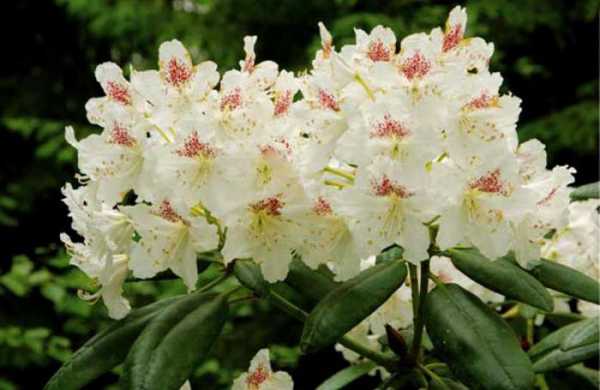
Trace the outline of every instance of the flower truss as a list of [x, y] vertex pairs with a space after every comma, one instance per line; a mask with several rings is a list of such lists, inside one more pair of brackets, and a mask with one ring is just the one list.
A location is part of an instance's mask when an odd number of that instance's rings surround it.
[[[76, 265], [102, 285], [95, 297], [102, 297], [113, 318], [126, 316], [130, 305], [120, 292], [127, 275], [144, 279], [168, 269], [180, 277], [191, 292], [197, 281], [196, 256], [202, 252], [220, 250], [225, 265], [238, 258], [251, 258], [260, 265], [264, 278], [271, 282], [284, 280], [294, 254], [312, 268], [325, 264], [343, 281], [361, 271], [361, 261], [395, 244], [403, 248], [404, 258], [414, 264], [429, 259], [428, 248], [476, 247], [485, 257], [496, 258], [514, 252], [519, 263], [525, 267], [543, 252], [560, 257], [586, 223], [572, 217], [580, 211], [567, 208], [574, 169], [566, 167], [547, 169], [544, 147], [537, 139], [519, 144], [516, 131], [521, 99], [501, 92], [502, 76], [488, 69], [494, 46], [480, 38], [465, 38], [466, 11], [458, 6], [451, 12], [444, 29], [410, 35], [398, 42], [391, 29], [379, 26], [369, 33], [356, 28], [356, 43], [336, 50], [326, 26], [319, 24], [322, 44], [307, 74], [296, 76], [270, 61], [257, 61], [254, 36], [244, 38], [245, 57], [238, 68], [220, 75], [211, 61], [194, 64], [189, 53], [178, 40], [166, 42], [159, 47], [159, 70], [132, 71], [128, 81], [115, 63], [99, 64], [95, 74], [106, 96], [92, 99], [86, 105], [89, 121], [103, 130], [78, 141], [72, 128], [67, 128], [66, 140], [78, 150], [80, 187], [65, 186], [63, 190], [75, 231], [84, 239], [74, 243], [67, 234], [60, 235]], [[562, 232], [549, 243], [543, 238], [552, 231]]]

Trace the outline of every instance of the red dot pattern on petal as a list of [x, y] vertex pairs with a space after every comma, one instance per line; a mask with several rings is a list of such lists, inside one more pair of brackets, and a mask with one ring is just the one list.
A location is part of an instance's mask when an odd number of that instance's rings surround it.
[[211, 158], [215, 156], [215, 151], [208, 143], [204, 143], [200, 141], [199, 137], [197, 132], [192, 132], [186, 139], [183, 146], [176, 150], [176, 154], [183, 157], [194, 158], [201, 156], [208, 158]]
[[313, 210], [316, 214], [320, 216], [331, 215], [332, 213], [332, 209], [330, 204], [327, 200], [322, 197], [318, 197], [313, 206]]
[[319, 102], [323, 108], [326, 108], [337, 112], [337, 111], [341, 110], [336, 100], [332, 94], [323, 89], [319, 89], [318, 96]]
[[265, 382], [270, 376], [269, 372], [261, 366], [260, 366], [246, 378], [246, 382], [249, 388], [255, 390], [253, 389], [258, 389], [258, 386]]
[[415, 78], [421, 78], [425, 76], [431, 70], [431, 65], [420, 52], [416, 52], [416, 53], [402, 64], [401, 69], [407, 79], [411, 80]]
[[191, 69], [185, 63], [174, 57], [169, 60], [167, 67], [167, 81], [171, 84], [176, 87], [180, 87], [187, 83], [191, 79], [192, 73]]
[[388, 138], [402, 138], [407, 136], [412, 133], [398, 121], [393, 119], [389, 113], [385, 113], [383, 121], [377, 123], [374, 128], [371, 132], [371, 137]]
[[130, 135], [127, 128], [118, 123], [114, 123], [111, 134], [110, 139], [110, 143], [128, 147], [132, 147], [136, 145], [136, 139]]
[[383, 176], [381, 180], [377, 181], [374, 181], [372, 185], [374, 194], [377, 196], [387, 196], [394, 195], [400, 198], [409, 198], [412, 194], [407, 188], [401, 185], [395, 183], [386, 176]]
[[488, 173], [472, 182], [470, 186], [471, 189], [476, 189], [483, 192], [490, 193], [506, 194], [507, 191], [504, 184], [501, 179], [500, 169], [496, 169], [496, 170], [488, 172]]
[[370, 42], [368, 49], [367, 55], [371, 60], [375, 62], [382, 61], [390, 61], [392, 57], [392, 50], [384, 45], [383, 41], [378, 40]]
[[160, 205], [158, 211], [159, 216], [168, 221], [173, 222], [178, 222], [182, 221], [182, 217], [174, 210], [171, 204], [168, 200], [163, 200]]
[[221, 111], [228, 110], [232, 111], [238, 108], [242, 105], [241, 91], [240, 88], [235, 88], [230, 92], [224, 95], [221, 100], [220, 107]]
[[292, 103], [292, 98], [291, 91], [287, 90], [277, 94], [275, 101], [274, 114], [276, 116], [281, 116], [287, 112]]
[[106, 92], [108, 97], [123, 105], [131, 105], [131, 97], [127, 87], [113, 81], [108, 81], [106, 87]]
[[285, 204], [277, 197], [269, 197], [253, 204], [250, 206], [253, 211], [258, 212], [264, 212], [268, 215], [273, 216], [277, 216], [281, 215], [281, 210]]
[[442, 50], [443, 52], [447, 52], [457, 46], [463, 37], [463, 29], [461, 25], [455, 25], [446, 32], [444, 36]]

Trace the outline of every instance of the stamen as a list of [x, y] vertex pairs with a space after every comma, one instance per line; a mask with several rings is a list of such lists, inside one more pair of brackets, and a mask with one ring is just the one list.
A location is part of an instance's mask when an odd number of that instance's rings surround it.
[[404, 62], [401, 66], [401, 70], [408, 79], [411, 80], [416, 77], [420, 78], [426, 75], [431, 69], [431, 65], [420, 52], [417, 51], [413, 56]]
[[262, 200], [251, 205], [250, 208], [255, 212], [263, 212], [271, 216], [277, 216], [281, 215], [281, 210], [285, 204], [275, 196], [276, 197], [270, 197]]
[[114, 100], [119, 103], [123, 105], [131, 105], [131, 98], [127, 87], [112, 81], [108, 81], [107, 86], [107, 95]]
[[167, 81], [176, 87], [179, 87], [186, 83], [191, 78], [192, 74], [191, 69], [189, 68], [177, 58], [173, 57], [169, 61], [167, 65]]
[[380, 61], [390, 61], [392, 54], [390, 49], [384, 45], [383, 41], [378, 40], [370, 43], [368, 49], [367, 55], [371, 60], [375, 62]]
[[412, 133], [398, 121], [393, 119], [389, 113], [385, 113], [383, 121], [378, 122], [375, 127], [371, 132], [371, 137], [378, 137], [382, 138], [386, 137], [395, 138], [402, 138], [407, 136]]

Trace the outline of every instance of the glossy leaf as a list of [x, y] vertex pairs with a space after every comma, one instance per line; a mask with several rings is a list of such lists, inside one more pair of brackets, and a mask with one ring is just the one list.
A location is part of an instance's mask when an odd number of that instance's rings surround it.
[[585, 380], [596, 389], [600, 388], [600, 371], [588, 368], [582, 365], [574, 365], [574, 366], [567, 368], [566, 371]]
[[572, 331], [580, 326], [583, 321], [579, 321], [562, 327], [548, 335], [535, 344], [529, 349], [528, 353], [531, 359], [535, 361], [540, 358], [544, 355], [560, 347], [560, 346], [565, 339]]
[[446, 361], [454, 375], [471, 389], [487, 389], [528, 390], [533, 387], [534, 375], [531, 362], [521, 347], [513, 331], [507, 323], [473, 294], [454, 284], [436, 286], [426, 297], [425, 320], [428, 333], [441, 359]]
[[300, 345], [301, 349], [305, 352], [312, 352], [334, 343], [384, 303], [404, 282], [407, 272], [404, 261], [391, 261], [376, 265], [353, 278], [343, 283], [324, 297], [315, 307], [306, 319]]
[[162, 300], [138, 309], [131, 311], [127, 317], [114, 323], [85, 343], [54, 375], [45, 386], [46, 390], [80, 389], [122, 362], [125, 358], [131, 346], [147, 324], [161, 310], [176, 302], [181, 296]]
[[538, 279], [541, 283], [547, 287], [574, 297], [598, 304], [600, 304], [600, 285], [597, 281], [582, 273], [571, 268], [552, 261], [541, 259], [535, 265], [529, 272]]
[[572, 200], [577, 201], [589, 199], [596, 199], [600, 198], [600, 182], [594, 182], [596, 183], [591, 183], [578, 187], [571, 192], [570, 196]]
[[315, 303], [321, 299], [331, 291], [341, 284], [334, 281], [333, 282], [332, 275], [327, 275], [322, 269], [314, 270], [311, 269], [298, 258], [295, 258], [292, 262], [285, 282]]
[[561, 349], [566, 351], [589, 344], [594, 344], [598, 345], [600, 341], [600, 325], [599, 318], [597, 317], [583, 321], [580, 325], [567, 335], [561, 345]]
[[124, 388], [135, 390], [179, 389], [191, 375], [193, 371], [207, 355], [212, 345], [220, 333], [226, 319], [227, 309], [226, 296], [212, 293], [194, 293], [165, 309], [149, 323], [134, 344], [126, 359], [122, 378], [122, 384]]
[[345, 386], [351, 383], [357, 379], [365, 375], [378, 366], [374, 363], [370, 362], [364, 362], [356, 365], [352, 365], [338, 372], [318, 386], [316, 390], [337, 390], [345, 388]]
[[558, 369], [570, 366], [598, 356], [598, 345], [596, 343], [585, 345], [565, 351], [564, 351], [559, 348], [555, 349], [543, 356], [534, 363], [533, 367], [536, 373], [541, 373]]
[[541, 283], [518, 266], [510, 261], [502, 258], [492, 261], [481, 255], [479, 251], [475, 249], [450, 249], [449, 253], [454, 264], [459, 270], [480, 284], [509, 298], [522, 302], [549, 312], [553, 310], [553, 300], [550, 294]]

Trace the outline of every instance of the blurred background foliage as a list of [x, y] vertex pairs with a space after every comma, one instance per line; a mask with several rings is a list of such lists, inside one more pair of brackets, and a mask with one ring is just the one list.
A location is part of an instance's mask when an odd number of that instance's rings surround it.
[[[418, 0], [74, 0], [20, 0], [3, 4], [2, 42], [2, 73], [0, 77], [0, 334], [0, 389], [37, 389], [77, 347], [109, 322], [102, 304], [92, 305], [77, 298], [77, 289], [91, 290], [94, 283], [70, 265], [57, 239], [60, 232], [70, 229], [66, 209], [61, 202], [60, 187], [76, 173], [75, 152], [64, 142], [63, 129], [68, 124], [75, 126], [80, 136], [95, 130], [85, 120], [84, 104], [88, 98], [102, 94], [94, 78], [94, 67], [103, 61], [114, 61], [126, 68], [144, 69], [156, 66], [158, 45], [166, 39], [179, 38], [190, 50], [196, 61], [211, 59], [218, 63], [221, 71], [233, 67], [242, 56], [242, 37], [247, 34], [258, 34], [257, 56], [298, 71], [306, 68], [319, 45], [317, 21], [324, 21], [332, 31], [337, 48], [353, 40], [353, 26], [370, 29], [380, 23], [390, 26], [398, 37], [442, 25], [449, 10], [458, 2], [468, 6], [469, 21], [468, 35], [479, 35], [495, 43], [496, 51], [490, 68], [503, 73], [506, 89], [523, 99], [523, 110], [519, 127], [521, 141], [535, 137], [546, 143], [551, 165], [566, 164], [576, 167], [578, 185], [598, 179], [598, 0], [532, 0], [447, 2]], [[300, 330], [299, 326], [261, 301], [236, 305], [233, 318], [210, 358], [191, 378], [195, 388], [210, 389], [227, 388], [233, 377], [246, 368], [249, 360], [259, 348], [270, 345], [276, 367], [290, 371], [299, 389], [311, 389], [346, 364], [333, 349], [308, 358], [301, 357], [296, 346]], [[135, 306], [185, 291], [179, 282], [131, 282], [126, 289]], [[116, 375], [103, 378], [94, 388], [110, 388], [117, 380]], [[552, 388], [572, 388], [573, 383], [560, 377]], [[371, 388], [374, 381], [365, 379], [356, 383], [356, 388]], [[210, 268], [202, 277], [210, 277]]]

